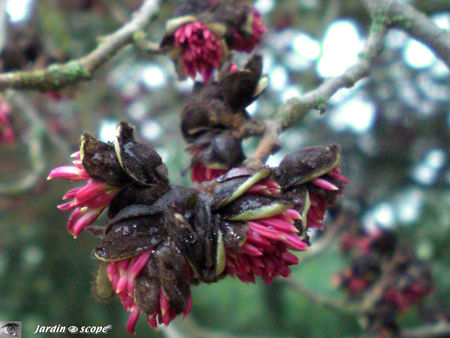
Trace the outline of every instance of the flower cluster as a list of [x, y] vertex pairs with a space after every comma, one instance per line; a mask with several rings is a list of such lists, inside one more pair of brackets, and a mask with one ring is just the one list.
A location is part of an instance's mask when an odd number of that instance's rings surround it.
[[[145, 316], [150, 326], [167, 325], [179, 314], [187, 315], [192, 309], [191, 286], [200, 283], [214, 283], [229, 275], [253, 283], [258, 276], [268, 284], [276, 277], [287, 277], [299, 260], [295, 253], [307, 250], [309, 245], [308, 228], [321, 228], [326, 209], [337, 202], [347, 181], [340, 171], [341, 155], [337, 145], [307, 147], [288, 154], [275, 169], [262, 165], [245, 167], [240, 128], [251, 119], [245, 109], [267, 88], [267, 78], [262, 76], [262, 58], [254, 54], [241, 70], [228, 57], [229, 49], [251, 52], [260, 41], [265, 31], [260, 15], [247, 0], [184, 0], [179, 2], [176, 19], [168, 21], [161, 48], [168, 50], [182, 74], [194, 78], [199, 72], [205, 82], [196, 82], [193, 91], [182, 112], [181, 131], [192, 155], [191, 180], [198, 183], [194, 188], [169, 184], [167, 169], [160, 157], [151, 147], [134, 139], [134, 128], [125, 122], [118, 123], [115, 144], [103, 142], [87, 134], [82, 135], [80, 151], [74, 154], [73, 166], [58, 167], [50, 172], [49, 179], [58, 178], [87, 182], [84, 186], [72, 189], [62, 197], [71, 200], [59, 206], [62, 211], [72, 211], [67, 228], [76, 237], [85, 229], [102, 241], [93, 251], [100, 264], [94, 284], [95, 295], [103, 300], [117, 295], [128, 314], [127, 332], [133, 334], [140, 314]], [[93, 224], [107, 208], [106, 227]], [[214, 68], [218, 70], [214, 81]]]
[[276, 171], [276, 176], [282, 188], [285, 198], [294, 201], [296, 207], [303, 216], [302, 220], [297, 222], [297, 226], [301, 231], [305, 239], [307, 239], [307, 230], [311, 228], [323, 229], [322, 224], [327, 208], [336, 204], [343, 192], [344, 184], [349, 183], [348, 179], [341, 175], [340, 166], [341, 159], [339, 146], [335, 145], [326, 146], [305, 147], [287, 155], [281, 162]]
[[[147, 297], [145, 288], [150, 284], [143, 276], [147, 274], [160, 275], [150, 269], [158, 259], [158, 254], [152, 251], [151, 239], [137, 250], [128, 248], [141, 242], [123, 243], [116, 238], [111, 239], [109, 230], [115, 226], [111, 222], [107, 228], [92, 227], [93, 223], [108, 206], [108, 217], [113, 217], [127, 206], [137, 203], [150, 204], [163, 195], [169, 188], [166, 168], [158, 154], [151, 148], [134, 140], [132, 127], [125, 123], [119, 123], [118, 128], [118, 135], [115, 145], [103, 142], [87, 134], [83, 134], [80, 151], [74, 154], [73, 166], [62, 166], [51, 171], [48, 179], [61, 178], [73, 181], [85, 181], [87, 185], [69, 190], [63, 198], [72, 200], [57, 207], [64, 211], [73, 210], [67, 225], [68, 231], [76, 237], [82, 230], [87, 229], [104, 239], [104, 247], [95, 249], [95, 253], [102, 262], [96, 280], [96, 294], [101, 298], [108, 298], [112, 291], [118, 295], [126, 311], [131, 312], [127, 326], [128, 333], [133, 333], [139, 315], [142, 310], [140, 302]], [[166, 289], [158, 282], [157, 293], [153, 289], [153, 299], [158, 299], [158, 304], [148, 310], [148, 303], [144, 305], [150, 324], [156, 327], [157, 322], [167, 324], [178, 314], [170, 306]], [[125, 241], [134, 241], [125, 234], [129, 229], [120, 224], [119, 229], [113, 235], [125, 235]], [[190, 308], [189, 301], [183, 309], [187, 314]], [[183, 279], [188, 265], [183, 261], [186, 267], [183, 271]], [[109, 249], [111, 242], [115, 250]], [[141, 295], [140, 299], [136, 294]]]
[[9, 117], [10, 110], [9, 105], [0, 97], [0, 143], [13, 144], [15, 143], [15, 137]]
[[[320, 187], [313, 181], [335, 179], [334, 183], [341, 185], [335, 173], [340, 161], [339, 149], [335, 146], [309, 148], [289, 154], [278, 168], [258, 168], [236, 167], [217, 177], [194, 188], [170, 185], [167, 176], [167, 169], [156, 152], [148, 146], [135, 140], [132, 127], [123, 121], [117, 126], [117, 136], [114, 145], [102, 142], [87, 134], [83, 134], [80, 152], [75, 154], [74, 166], [56, 168], [51, 173], [49, 178], [63, 178], [75, 181], [87, 181], [86, 186], [70, 190], [64, 197], [74, 199], [59, 208], [63, 210], [74, 210], [68, 222], [69, 231], [75, 235], [86, 229], [101, 239], [101, 244], [94, 249], [94, 255], [101, 263], [94, 283], [96, 296], [105, 300], [116, 293], [129, 315], [127, 331], [132, 334], [141, 313], [145, 315], [149, 324], [155, 328], [158, 324], [168, 325], [179, 313], [189, 314], [192, 306], [191, 285], [201, 282], [209, 283], [216, 282], [227, 275], [235, 276], [245, 282], [254, 282], [257, 275], [269, 284], [274, 277], [290, 275], [290, 266], [298, 264], [298, 259], [291, 251], [304, 251], [309, 246], [304, 237], [312, 204], [307, 202], [315, 189], [322, 189], [326, 200], [335, 202], [337, 197], [330, 198], [326, 193], [335, 191], [325, 183]], [[105, 227], [92, 226], [93, 221], [108, 206], [108, 221]], [[294, 168], [290, 164], [303, 161], [299, 156], [307, 158], [312, 167]]]
[[[146, 278], [150, 272], [150, 267], [154, 267], [157, 261], [152, 255], [152, 250], [146, 250], [133, 257], [115, 261], [108, 262], [106, 273], [112, 289], [117, 295], [122, 303], [125, 310], [130, 313], [126, 329], [129, 334], [133, 334], [141, 311], [144, 311], [147, 315], [147, 321], [152, 328], [157, 328], [157, 324], [163, 324], [167, 326], [178, 314], [175, 308], [171, 304], [168, 294], [163, 287], [148, 287], [152, 278]], [[192, 308], [192, 299], [189, 292], [189, 296], [183, 310], [184, 315], [188, 315]], [[192, 274], [186, 265], [186, 272], [188, 275]], [[141, 303], [151, 297], [150, 303]], [[144, 293], [152, 292], [148, 295]], [[103, 271], [98, 273], [104, 273]]]
[[411, 249], [400, 246], [394, 233], [378, 229], [368, 232], [359, 228], [352, 232], [348, 232], [343, 235], [341, 243], [342, 250], [352, 257], [351, 266], [344, 271], [336, 275], [336, 284], [347, 291], [348, 297], [354, 300], [363, 301], [370, 291], [378, 288], [382, 288], [376, 299], [372, 300], [375, 305], [367, 315], [369, 320], [369, 325], [371, 329], [390, 336], [398, 334], [398, 328], [395, 322], [397, 314], [405, 311], [422, 299], [432, 291], [432, 277], [428, 266], [416, 258]]
[[74, 188], [70, 190], [63, 196], [63, 200], [72, 199], [71, 201], [59, 205], [58, 209], [65, 211], [73, 210], [67, 224], [67, 230], [76, 238], [82, 230], [88, 227], [102, 214], [103, 210], [107, 207], [118, 189], [103, 182], [96, 181], [87, 173], [82, 164], [80, 157], [80, 152], [78, 151], [71, 156], [74, 157], [73, 166], [63, 166], [53, 169], [50, 173], [47, 179], [62, 178], [74, 182], [86, 181], [85, 185], [80, 187]]
[[244, 282], [255, 282], [255, 275], [261, 277], [267, 284], [271, 283], [273, 278], [279, 276], [288, 277], [291, 271], [289, 265], [297, 265], [299, 261], [297, 257], [287, 250], [303, 251], [307, 250], [308, 246], [298, 235], [298, 230], [293, 223], [301, 217], [294, 209], [289, 209], [284, 212], [275, 216], [252, 220], [246, 224], [246, 240], [238, 252], [230, 248], [227, 249], [226, 272], [230, 275], [234, 275]]
[[224, 240], [226, 252], [226, 264], [225, 273], [237, 277], [244, 282], [255, 282], [255, 276], [261, 277], [266, 283], [270, 284], [273, 278], [279, 276], [287, 277], [290, 273], [289, 266], [298, 264], [298, 258], [287, 250], [300, 251], [305, 251], [308, 246], [299, 235], [299, 231], [294, 223], [302, 218], [300, 213], [292, 208], [294, 204], [283, 199], [280, 186], [271, 178], [272, 170], [265, 168], [256, 172], [250, 169], [243, 167], [232, 169], [212, 182], [203, 185], [203, 187], [214, 187], [215, 198], [219, 200], [218, 216], [225, 220], [220, 223], [219, 227], [224, 236]]
[[260, 13], [257, 10], [253, 9], [252, 14], [252, 23], [251, 34], [244, 34], [237, 29], [233, 27], [233, 36], [231, 48], [238, 51], [243, 51], [249, 53], [255, 49], [256, 45], [260, 43], [262, 36], [267, 30], [263, 25]]
[[177, 29], [174, 34], [175, 47], [181, 47], [181, 60], [185, 73], [190, 77], [194, 79], [196, 77], [196, 73], [199, 72], [205, 81], [210, 81], [212, 78], [214, 68], [218, 68], [222, 59], [223, 53], [220, 41], [217, 37], [200, 22], [188, 22]]
[[181, 74], [195, 78], [197, 72], [201, 74], [204, 81], [209, 82], [213, 77], [213, 72], [226, 58], [230, 49], [251, 53], [259, 43], [266, 29], [263, 25], [260, 13], [250, 5], [248, 1], [242, 0], [221, 0], [217, 1], [203, 0], [186, 0], [180, 2], [176, 13], [177, 17], [167, 22], [166, 33], [161, 43], [161, 47], [170, 50], [170, 54], [176, 62], [181, 61], [183, 69]]

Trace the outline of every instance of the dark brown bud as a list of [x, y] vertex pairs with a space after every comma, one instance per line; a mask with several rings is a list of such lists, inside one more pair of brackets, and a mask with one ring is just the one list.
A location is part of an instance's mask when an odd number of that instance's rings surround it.
[[242, 111], [256, 99], [267, 87], [267, 78], [261, 78], [262, 70], [262, 57], [259, 55], [254, 55], [247, 63], [244, 68], [227, 74], [221, 77], [221, 79], [219, 83], [220, 89], [224, 96], [224, 100], [227, 106], [234, 112], [238, 112]]
[[187, 271], [187, 264], [185, 259], [173, 240], [168, 239], [154, 252], [154, 256], [157, 262], [161, 287], [165, 292], [171, 308], [178, 314], [182, 312], [186, 308], [190, 295], [190, 282], [186, 275]]
[[243, 195], [223, 208], [219, 213], [225, 218], [234, 221], [245, 221], [271, 217], [282, 213], [293, 206], [292, 204], [279, 198], [266, 196], [250, 195]]
[[215, 169], [226, 169], [241, 164], [245, 158], [240, 139], [235, 138], [231, 133], [223, 132], [213, 136], [210, 143], [197, 151], [193, 157], [192, 162], [200, 162], [206, 166]]
[[190, 141], [205, 132], [214, 131], [220, 131], [224, 129], [229, 129], [238, 127], [248, 120], [248, 116], [244, 110], [234, 111], [225, 103], [223, 96], [224, 94], [216, 83], [212, 83], [207, 85], [202, 86], [198, 93], [194, 93], [187, 101], [182, 111], [181, 124], [181, 129], [186, 140]]
[[251, 1], [243, 0], [219, 0], [217, 1], [211, 1], [216, 4], [207, 11], [202, 12], [198, 17], [201, 22], [212, 24], [215, 23], [221, 23], [227, 28], [224, 35], [228, 45], [232, 45], [234, 32], [251, 35], [252, 34], [251, 25], [253, 5]]
[[246, 240], [247, 236], [247, 230], [246, 223], [244, 222], [221, 220], [219, 223], [219, 227], [223, 235], [224, 246], [228, 249], [239, 252], [239, 251]]
[[117, 125], [117, 134], [115, 142], [115, 150], [121, 166], [124, 170], [135, 182], [145, 186], [168, 185], [168, 176], [167, 169], [158, 153], [149, 146], [135, 141], [133, 134], [134, 134], [134, 128], [127, 123], [122, 121]]
[[256, 169], [244, 167], [230, 169], [226, 174], [218, 177], [215, 181], [209, 183], [205, 183], [202, 188], [209, 191], [213, 192], [214, 200], [212, 204], [215, 209], [222, 207], [235, 200], [247, 191], [252, 186], [256, 183], [268, 177], [271, 172], [269, 168]]
[[382, 255], [392, 255], [397, 247], [397, 238], [395, 234], [391, 231], [386, 230], [382, 230], [379, 234], [375, 235], [370, 244], [370, 249]]
[[147, 186], [143, 186], [130, 182], [119, 190], [111, 201], [108, 210], [108, 217], [111, 218], [115, 217], [117, 213], [128, 206], [137, 204], [140, 205], [151, 205], [155, 202], [162, 196], [170, 189], [170, 185], [158, 185], [149, 187]]
[[222, 272], [220, 266], [217, 265], [217, 258], [220, 254], [221, 243], [218, 243], [218, 227], [212, 218], [211, 209], [211, 198], [207, 195], [201, 193], [196, 190], [184, 187], [172, 186], [172, 190], [154, 204], [154, 208], [167, 210], [167, 206], [170, 206], [170, 212], [166, 212], [167, 221], [168, 225], [167, 230], [168, 234], [172, 237], [182, 253], [190, 262], [196, 273], [198, 278], [205, 282], [212, 282], [217, 281], [217, 276]]
[[277, 182], [281, 185], [283, 189], [289, 188], [296, 185], [305, 183], [321, 176], [329, 172], [340, 163], [341, 159], [339, 146], [335, 145], [331, 145], [329, 146], [319, 146], [302, 148], [287, 155], [281, 162], [276, 172], [276, 176]]
[[99, 260], [110, 261], [132, 257], [143, 251], [156, 246], [162, 241], [165, 233], [165, 221], [162, 215], [156, 215], [152, 213], [150, 207], [143, 205], [131, 205], [118, 213], [108, 224], [105, 230], [103, 241], [101, 246], [95, 249], [94, 254]]
[[195, 189], [178, 186], [170, 186], [172, 188], [150, 205], [131, 205], [118, 212], [108, 225], [105, 231], [102, 246], [96, 249], [95, 254], [100, 260], [113, 260], [130, 257], [146, 249], [159, 247], [165, 237], [173, 240], [177, 248], [190, 263], [196, 274], [196, 278], [206, 282], [214, 282], [223, 271], [223, 263], [218, 264], [218, 257], [223, 257], [224, 253], [219, 252], [224, 249], [218, 230], [218, 226], [212, 218], [211, 209], [211, 197]]
[[115, 186], [121, 186], [125, 184], [128, 179], [119, 162], [113, 145], [99, 140], [86, 133], [84, 133], [81, 138], [81, 145], [80, 149], [82, 164], [89, 176], [96, 180]]
[[185, 138], [189, 141], [194, 137], [212, 129], [216, 129], [235, 128], [241, 126], [249, 117], [244, 109], [250, 104], [264, 91], [267, 86], [267, 80], [265, 77], [261, 78], [262, 66], [262, 58], [258, 55], [254, 55], [248, 62], [244, 68], [234, 71], [230, 73], [228, 63], [221, 69], [219, 82], [211, 82], [206, 84], [198, 82], [195, 84], [193, 94], [188, 100], [183, 110], [182, 115], [181, 129]]
[[161, 288], [160, 283], [160, 276], [156, 260], [154, 257], [151, 257], [143, 271], [139, 274], [135, 280], [134, 295], [134, 299], [136, 303], [141, 311], [148, 315], [153, 314], [159, 308], [160, 302], [160, 292]]

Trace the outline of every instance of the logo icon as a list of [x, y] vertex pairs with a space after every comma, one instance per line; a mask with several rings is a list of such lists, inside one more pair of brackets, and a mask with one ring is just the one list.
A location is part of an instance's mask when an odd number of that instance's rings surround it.
[[0, 321], [0, 338], [12, 338], [10, 337], [21, 338], [22, 336], [22, 322], [18, 321]]
[[73, 334], [78, 332], [78, 327], [76, 326], [69, 326], [68, 329], [69, 332]]

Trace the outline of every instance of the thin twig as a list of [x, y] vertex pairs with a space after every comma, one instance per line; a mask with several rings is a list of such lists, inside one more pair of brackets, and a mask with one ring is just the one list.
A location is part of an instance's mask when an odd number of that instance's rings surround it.
[[373, 312], [379, 300], [382, 299], [383, 295], [388, 287], [392, 282], [392, 272], [396, 267], [397, 265], [395, 257], [384, 263], [381, 269], [383, 272], [379, 279], [365, 292], [364, 297], [356, 302], [350, 303], [348, 300], [338, 301], [314, 292], [305, 287], [301, 282], [291, 277], [281, 280], [285, 282], [295, 290], [299, 292], [313, 303], [322, 306], [339, 313], [357, 316], [368, 314]]
[[346, 301], [338, 301], [314, 292], [307, 288], [298, 280], [290, 277], [284, 279], [280, 279], [280, 281], [284, 282], [293, 289], [298, 292], [310, 301], [311, 303], [322, 306], [335, 312], [354, 316], [361, 313], [357, 304], [352, 304]]
[[[352, 87], [359, 81], [367, 77], [374, 59], [382, 47], [387, 26], [397, 26], [401, 24], [410, 34], [427, 44], [448, 64], [450, 59], [450, 40], [449, 33], [436, 27], [432, 21], [409, 5], [391, 0], [364, 0], [363, 4], [372, 15], [372, 21], [369, 34], [357, 63], [340, 76], [328, 79], [317, 88], [298, 98], [291, 98], [284, 104], [280, 106], [273, 119], [265, 121], [266, 128], [258, 133], [262, 138], [255, 152], [249, 159], [253, 162], [258, 161], [264, 163], [268, 156], [279, 149], [279, 134], [286, 129], [295, 125], [312, 109], [316, 109], [322, 112], [326, 110], [328, 100], [340, 89]], [[241, 128], [254, 137], [255, 131], [249, 132], [250, 128], [245, 126]]]
[[374, 19], [371, 25], [370, 32], [357, 63], [341, 75], [327, 80], [317, 88], [307, 93], [299, 98], [292, 98], [279, 108], [275, 117], [281, 124], [283, 129], [288, 128], [298, 123], [310, 109], [316, 109], [322, 111], [326, 111], [327, 101], [339, 90], [345, 88], [349, 88], [353, 86], [360, 80], [368, 76], [370, 71], [371, 65], [375, 57], [381, 48], [386, 29], [379, 21]]
[[32, 125], [36, 125], [44, 129], [46, 133], [46, 137], [60, 150], [62, 154], [66, 154], [71, 151], [70, 145], [67, 140], [63, 138], [56, 133], [50, 131], [50, 127], [48, 122], [42, 118], [40, 113], [35, 107], [27, 96], [17, 91], [8, 90], [5, 95], [5, 98], [22, 111], [23, 111], [31, 126]]
[[43, 159], [44, 154], [43, 147], [43, 142], [45, 133], [45, 129], [43, 125], [39, 123], [35, 123], [36, 121], [32, 113], [23, 107], [24, 115], [28, 121], [30, 127], [28, 135], [23, 139], [28, 141], [28, 157], [30, 164], [30, 168], [26, 174], [26, 175], [16, 180], [5, 183], [0, 183], [0, 195], [16, 195], [27, 191], [33, 188], [34, 186], [42, 176], [45, 169], [45, 162]]
[[401, 330], [401, 337], [407, 338], [432, 337], [441, 337], [450, 336], [450, 321], [441, 321], [434, 324], [426, 325], [420, 327], [414, 328], [405, 329]]
[[252, 154], [247, 161], [247, 165], [251, 166], [254, 165], [259, 165], [263, 164], [270, 154], [277, 152], [281, 147], [281, 143], [278, 138], [278, 137], [281, 132], [281, 124], [276, 121], [270, 120], [264, 120], [264, 127], [265, 125], [263, 136], [259, 143], [257, 148]]
[[144, 30], [151, 18], [158, 11], [159, 0], [145, 0], [140, 8], [134, 15], [133, 19], [112, 34], [103, 38], [99, 46], [84, 57], [61, 64], [52, 65], [45, 69], [41, 70], [12, 72], [8, 73], [0, 74], [0, 90], [5, 88], [28, 89], [36, 89], [46, 91], [58, 90], [83, 80], [89, 80], [97, 70], [120, 50], [134, 40], [134, 33]]
[[146, 53], [150, 55], [155, 55], [162, 54], [163, 50], [159, 48], [159, 43], [154, 42], [149, 40], [147, 34], [143, 31], [138, 31], [134, 33], [133, 38], [134, 45], [141, 50]]
[[317, 88], [298, 98], [291, 98], [287, 102], [280, 106], [273, 119], [265, 120], [265, 130], [249, 131], [253, 128], [244, 125], [242, 129], [253, 137], [256, 134], [263, 136], [254, 154], [250, 157], [251, 161], [259, 161], [264, 163], [268, 156], [278, 150], [280, 145], [278, 137], [281, 132], [296, 124], [312, 109], [316, 109], [322, 112], [326, 110], [328, 100], [340, 89], [352, 87], [359, 81], [369, 75], [370, 69], [373, 61], [375, 57], [380, 51], [386, 31], [384, 20], [374, 16], [371, 26], [370, 32], [357, 63], [341, 75], [327, 80]]
[[377, 303], [382, 298], [388, 287], [392, 282], [393, 271], [396, 266], [394, 258], [392, 261], [388, 261], [383, 263], [381, 269], [382, 273], [379, 279], [368, 289], [366, 291], [363, 298], [360, 303], [360, 311], [363, 312], [368, 313], [373, 311]]
[[[446, 29], [441, 29], [430, 19], [424, 14], [405, 2], [395, 1], [387, 8], [388, 20], [386, 23], [389, 27], [397, 27], [403, 29], [413, 37], [427, 45], [450, 67], [450, 33]], [[377, 4], [383, 4], [383, 0], [373, 0], [371, 1]]]
[[323, 236], [319, 240], [314, 242], [309, 249], [302, 258], [303, 264], [305, 261], [317, 256], [318, 255], [328, 248], [330, 248], [340, 237], [340, 233], [347, 224], [345, 222], [346, 218], [342, 216], [336, 220], [336, 222], [329, 227], [327, 226]]
[[57, 134], [49, 132], [48, 127], [48, 123], [42, 118], [37, 110], [29, 100], [26, 95], [18, 92], [8, 91], [5, 97], [14, 107], [22, 112], [29, 126], [28, 137], [24, 138], [28, 144], [28, 158], [30, 163], [30, 167], [26, 175], [14, 181], [0, 184], [0, 195], [13, 195], [22, 193], [32, 189], [35, 184], [42, 178], [46, 166], [45, 165], [43, 143], [46, 137], [64, 154], [69, 153], [69, 144]]
[[31, 190], [41, 177], [45, 168], [44, 161], [42, 160], [43, 152], [43, 145], [42, 147], [44, 133], [42, 129], [34, 125], [30, 131], [29, 137], [27, 137], [28, 141], [28, 157], [30, 161], [31, 167], [25, 176], [15, 181], [0, 184], [0, 195], [15, 195]]

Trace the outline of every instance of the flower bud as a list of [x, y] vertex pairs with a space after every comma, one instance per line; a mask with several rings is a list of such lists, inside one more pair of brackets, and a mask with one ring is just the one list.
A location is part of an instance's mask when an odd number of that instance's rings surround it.
[[140, 185], [149, 186], [168, 185], [168, 177], [167, 168], [158, 153], [149, 146], [135, 141], [134, 136], [134, 128], [127, 123], [122, 121], [117, 126], [117, 134], [114, 145], [119, 162], [121, 166], [128, 176]]
[[284, 189], [311, 181], [329, 172], [340, 163], [341, 159], [340, 155], [340, 151], [337, 145], [331, 145], [329, 146], [319, 146], [302, 148], [285, 156], [285, 157], [281, 162], [276, 172], [277, 181], [282, 187]]
[[336, 145], [320, 146], [302, 148], [287, 155], [281, 162], [278, 168], [274, 169], [276, 180], [281, 186], [286, 199], [294, 201], [295, 209], [303, 216], [301, 224], [302, 232], [306, 237], [305, 229], [313, 227], [322, 230], [322, 224], [327, 208], [332, 205], [336, 204], [343, 191], [344, 184], [349, 183], [347, 179], [341, 175], [339, 165], [341, 161], [340, 148]]
[[114, 261], [134, 256], [145, 250], [150, 249], [162, 242], [165, 230], [164, 227], [164, 219], [162, 215], [156, 215], [151, 212], [151, 207], [143, 205], [132, 205], [120, 211], [110, 222], [105, 229], [102, 245], [95, 249], [94, 253], [97, 259], [104, 261]]
[[81, 138], [80, 157], [84, 169], [92, 179], [114, 186], [121, 186], [125, 184], [127, 180], [127, 176], [120, 165], [113, 145], [99, 140], [86, 133], [84, 133]]

